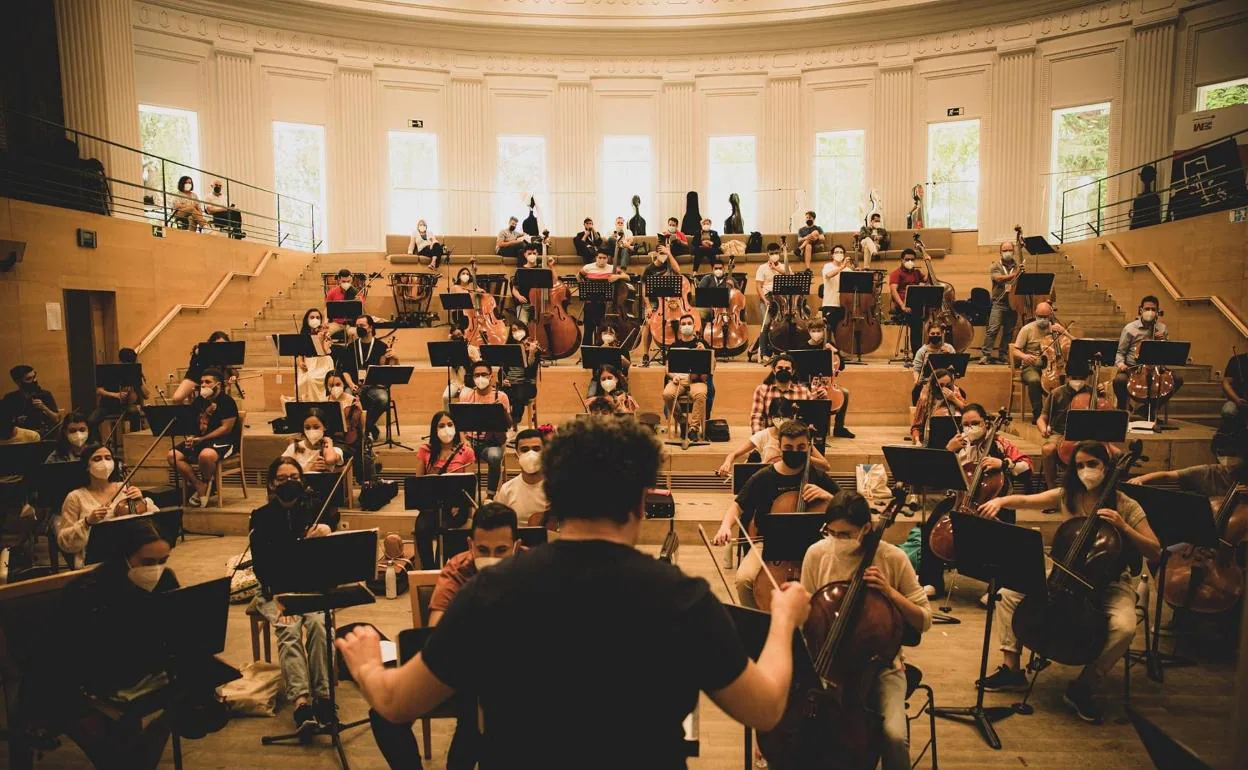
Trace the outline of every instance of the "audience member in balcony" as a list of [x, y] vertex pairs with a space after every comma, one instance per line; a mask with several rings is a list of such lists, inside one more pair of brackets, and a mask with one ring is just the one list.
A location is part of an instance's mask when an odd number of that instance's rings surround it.
[[16, 425], [39, 433], [45, 432], [55, 425], [60, 418], [56, 400], [50, 392], [40, 386], [37, 373], [33, 367], [23, 364], [10, 368], [10, 375], [18, 389], [5, 395], [3, 401]]
[[[357, 300], [363, 303], [365, 296], [354, 287], [354, 274], [347, 268], [341, 268], [337, 274], [337, 284], [329, 289], [326, 293], [326, 302], [337, 302]], [[329, 333], [336, 337], [345, 330], [347, 342], [354, 340], [355, 328], [351, 326], [352, 318], [343, 316], [330, 318]]]
[[300, 401], [325, 401], [324, 377], [335, 368], [332, 353], [329, 326], [323, 322], [322, 311], [316, 307], [306, 310], [302, 323], [300, 333], [310, 338], [317, 355], [310, 357], [299, 356], [297, 360], [298, 376], [296, 386]]
[[375, 439], [379, 434], [376, 423], [389, 408], [390, 396], [388, 389], [380, 385], [364, 385], [367, 369], [372, 366], [395, 365], [399, 363], [398, 359], [385, 343], [375, 338], [374, 320], [369, 315], [361, 315], [354, 320], [355, 338], [351, 343], [336, 349], [338, 368], [342, 373], [348, 387], [356, 393], [365, 409], [369, 433]]
[[[225, 392], [226, 384], [222, 370], [207, 367], [201, 375], [199, 393], [192, 406], [198, 420], [198, 434], [182, 441], [177, 448], [167, 452], [167, 461], [171, 467], [175, 467], [185, 480], [194, 490], [187, 502], [193, 507], [203, 507], [207, 501], [218, 463], [232, 456], [238, 451], [242, 430], [237, 403]], [[195, 472], [197, 466], [199, 477]]]
[[595, 230], [592, 218], [586, 218], [583, 222], [583, 230], [574, 237], [574, 247], [583, 264], [587, 265], [593, 263], [598, 253], [603, 250], [603, 237]]
[[[190, 359], [182, 381], [176, 390], [171, 401], [178, 404], [192, 402], [195, 396], [195, 391], [200, 385], [201, 376], [208, 365], [203, 361], [202, 343], [196, 345], [192, 350]], [[218, 330], [211, 333], [206, 343], [231, 342], [230, 337], [226, 332]], [[237, 383], [237, 372], [232, 368], [228, 368], [225, 372], [227, 386]]]
[[720, 234], [712, 229], [710, 218], [702, 218], [701, 223], [701, 231], [692, 247], [693, 257], [693, 272], [697, 272], [701, 263], [705, 261], [712, 266], [719, 264], [722, 252]]
[[436, 270], [440, 265], [442, 260], [447, 254], [444, 246], [428, 229], [426, 220], [420, 219], [417, 223], [416, 231], [412, 233], [407, 250], [409, 254], [429, 257], [429, 268]]
[[813, 253], [824, 243], [824, 233], [821, 227], [815, 224], [816, 213], [812, 210], [805, 211], [805, 225], [798, 230], [798, 243], [797, 247], [803, 258], [805, 269], [810, 270]]
[[882, 226], [881, 217], [877, 212], [870, 216], [869, 222], [860, 229], [858, 237], [859, 241], [859, 248], [863, 255], [862, 269], [869, 268], [871, 261], [880, 251], [888, 248], [889, 242], [889, 236], [887, 230]]
[[505, 258], [509, 257], [517, 260], [517, 265], [524, 267], [524, 254], [528, 237], [524, 232], [518, 229], [518, 219], [513, 216], [508, 219], [508, 226], [498, 232], [496, 239], [496, 254]]
[[230, 203], [226, 194], [224, 184], [221, 179], [215, 179], [212, 184], [204, 205], [205, 211], [212, 216], [214, 227], [233, 238], [240, 239], [244, 236], [241, 227], [241, 215], [236, 206]]
[[182, 229], [201, 229], [208, 224], [200, 200], [194, 190], [194, 183], [190, 176], [182, 176], [178, 182], [178, 192], [174, 197], [172, 217], [173, 224]]

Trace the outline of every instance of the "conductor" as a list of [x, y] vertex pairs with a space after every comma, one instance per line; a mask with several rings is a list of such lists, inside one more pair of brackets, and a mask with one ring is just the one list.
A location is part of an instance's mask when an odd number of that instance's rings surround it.
[[[770, 632], [757, 664], [746, 657], [728, 614], [705, 582], [636, 550], [646, 489], [655, 483], [662, 449], [641, 424], [594, 416], [561, 426], [541, 459], [550, 511], [561, 523], [559, 540], [513, 557], [481, 573], [463, 587], [417, 656], [398, 669], [384, 669], [375, 630], [352, 631], [337, 643], [363, 696], [376, 711], [392, 722], [410, 721], [433, 709], [458, 689], [477, 693], [484, 718], [483, 768], [531, 767], [535, 757], [551, 768], [685, 768], [682, 723], [703, 690], [733, 719], [757, 729], [772, 729], [783, 714], [791, 678], [793, 631], [807, 616], [809, 595], [797, 584], [788, 584], [773, 600]], [[496, 650], [500, 637], [522, 649], [552, 651], [556, 664], [544, 668], [540, 683], [534, 687], [532, 672]]]

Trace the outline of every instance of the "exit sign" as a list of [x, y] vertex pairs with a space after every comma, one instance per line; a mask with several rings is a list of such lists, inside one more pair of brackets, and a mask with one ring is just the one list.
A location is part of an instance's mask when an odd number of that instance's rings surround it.
[[961, 116], [963, 113], [963, 107], [953, 107], [947, 109], [947, 116], [950, 117]]
[[409, 127], [414, 128], [423, 128], [424, 125], [423, 120], [413, 119], [409, 121]]

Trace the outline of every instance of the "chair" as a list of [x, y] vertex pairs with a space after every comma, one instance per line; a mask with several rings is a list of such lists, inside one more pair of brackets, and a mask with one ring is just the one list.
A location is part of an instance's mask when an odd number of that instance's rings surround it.
[[253, 608], [249, 607], [246, 612], [249, 623], [253, 661], [260, 661], [261, 640], [263, 640], [263, 660], [271, 663], [271, 623], [259, 612]]
[[[934, 694], [931, 686], [922, 683], [922, 672], [918, 667], [908, 663], [904, 663], [904, 667], [906, 679], [906, 701], [907, 737], [910, 738], [910, 726], [912, 722], [927, 714], [929, 725], [929, 739], [922, 747], [918, 754], [912, 761], [911, 768], [916, 767], [930, 747], [931, 753], [931, 770], [938, 770], [936, 718], [932, 711], [934, 707]], [[915, 714], [910, 713], [910, 701], [915, 692], [921, 690], [925, 692], [925, 701]]]
[[[414, 570], [408, 572], [409, 599], [411, 603], [413, 628], [424, 628], [427, 624], [429, 600], [424, 598], [422, 589], [428, 589], [430, 596], [440, 574], [440, 570]], [[431, 737], [431, 719], [455, 719], [459, 715], [446, 704], [441, 705], [421, 718], [424, 760], [432, 760]]]
[[[247, 484], [244, 469], [244, 451], [245, 441], [241, 440], [241, 430], [238, 449], [236, 453], [230, 457], [219, 461], [216, 466], [215, 477], [217, 507], [223, 507], [223, 478], [228, 475], [235, 475], [239, 477], [243, 492], [243, 496], [247, 499]], [[241, 424], [245, 424], [247, 412], [240, 411], [237, 420]]]
[[1026, 421], [1027, 411], [1030, 407], [1026, 389], [1021, 379], [1021, 367], [1017, 361], [1011, 357], [1009, 364], [1010, 370], [1010, 390], [1007, 408], [1008, 412], [1013, 413], [1017, 393], [1018, 407], [1018, 419], [1021, 423]]

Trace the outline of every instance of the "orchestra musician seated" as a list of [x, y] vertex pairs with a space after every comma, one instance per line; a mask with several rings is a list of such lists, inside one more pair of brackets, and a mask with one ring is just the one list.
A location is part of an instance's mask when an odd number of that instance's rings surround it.
[[[613, 282], [623, 280], [628, 280], [628, 276], [619, 268], [609, 262], [609, 254], [603, 250], [597, 252], [579, 271], [581, 279], [605, 280]], [[598, 330], [601, 326], [606, 312], [606, 304], [604, 300], [583, 298], [583, 328], [592, 331]]]
[[79, 409], [68, 412], [56, 433], [56, 445], [44, 462], [69, 462], [78, 461], [88, 443], [90, 432], [90, 428], [87, 419]]
[[931, 373], [927, 365], [929, 357], [933, 354], [954, 354], [957, 350], [944, 338], [945, 328], [934, 320], [928, 327], [926, 344], [920, 347], [916, 351], [911, 365], [914, 384], [912, 389], [911, 398], [912, 405], [916, 405], [924, 383]]
[[[487, 363], [483, 361], [472, 364], [470, 371], [473, 388], [464, 388], [459, 397], [459, 403], [470, 404], [502, 403], [510, 422], [511, 406], [508, 395], [497, 389], [494, 383], [494, 369]], [[507, 435], [502, 432], [479, 433], [470, 432], [464, 434], [469, 441], [476, 456], [484, 459], [488, 465], [487, 488], [490, 497], [499, 486], [503, 456], [503, 447]]]
[[1065, 333], [1065, 328], [1054, 321], [1054, 310], [1049, 302], [1039, 302], [1034, 309], [1035, 316], [1034, 320], [1020, 328], [1015, 339], [1009, 346], [1009, 354], [1014, 363], [1019, 367], [1019, 375], [1028, 396], [1032, 409], [1032, 418], [1033, 424], [1038, 420], [1042, 410], [1044, 394], [1041, 384], [1043, 357], [1056, 355], [1052, 350], [1046, 352], [1045, 347], [1056, 343], [1058, 336]]
[[544, 487], [545, 479], [541, 464], [542, 454], [546, 444], [546, 433], [537, 429], [527, 429], [516, 433], [515, 450], [521, 473], [502, 484], [493, 502], [504, 504], [513, 510], [520, 520], [530, 526], [547, 526], [549, 505]]
[[635, 414], [639, 408], [637, 403], [629, 392], [627, 378], [612, 365], [606, 364], [599, 368], [597, 378], [593, 382], [592, 395], [587, 400], [586, 405], [593, 401], [601, 400], [610, 405], [612, 414]]
[[209, 368], [204, 370], [200, 380], [199, 394], [192, 403], [193, 411], [198, 415], [199, 435], [186, 438], [177, 448], [167, 453], [167, 463], [177, 470], [193, 491], [188, 500], [190, 507], [201, 507], [207, 504], [216, 470], [217, 463], [232, 456], [238, 449], [242, 432], [237, 405], [233, 398], [224, 392], [223, 375], [219, 369]]
[[[1115, 360], [1117, 370], [1114, 377], [1113, 384], [1118, 409], [1125, 410], [1129, 408], [1128, 384], [1136, 366], [1141, 343], [1146, 340], [1168, 340], [1168, 328], [1160, 319], [1161, 310], [1159, 301], [1156, 296], [1149, 295], [1142, 298], [1139, 304], [1137, 319], [1125, 325], [1121, 333]], [[1156, 400], [1154, 407], [1158, 411], [1182, 388], [1183, 380], [1179, 373], [1171, 369], [1170, 372], [1174, 379], [1174, 388], [1168, 395]], [[1147, 408], [1147, 404], [1142, 404], [1136, 411]]]
[[1233, 455], [1236, 448], [1242, 444], [1243, 438], [1248, 431], [1248, 377], [1245, 377], [1245, 370], [1248, 365], [1248, 353], [1236, 353], [1229, 358], [1223, 370], [1222, 389], [1226, 399], [1221, 408], [1219, 425], [1213, 441], [1213, 447], [1216, 454], [1224, 456]]
[[828, 339], [826, 322], [820, 317], [814, 317], [807, 324], [808, 340], [792, 349], [797, 350], [814, 350], [821, 349], [831, 351], [833, 355], [833, 377], [806, 377], [799, 372], [799, 380], [814, 390], [822, 390], [832, 396], [832, 391], [839, 391], [842, 395], [841, 407], [834, 413], [833, 437], [854, 439], [856, 435], [844, 426], [850, 398], [850, 391], [838, 382], [836, 377], [844, 368], [844, 363], [835, 344]]
[[341, 469], [345, 462], [344, 454], [341, 448], [335, 446], [333, 439], [326, 434], [325, 415], [319, 408], [310, 408], [303, 421], [301, 434], [294, 437], [281, 456], [296, 459], [304, 473], [334, 473]]
[[[728, 507], [712, 543], [718, 547], [740, 537], [739, 525], [765, 535], [767, 518], [771, 515], [772, 503], [784, 493], [798, 490], [811, 448], [808, 427], [797, 420], [790, 420], [779, 427], [780, 459], [755, 473]], [[754, 580], [760, 573], [765, 550], [765, 541], [761, 547], [756, 542], [737, 569], [734, 585], [740, 604], [757, 608], [754, 592]], [[839, 490], [837, 483], [812, 463], [806, 485], [799, 490], [808, 510], [816, 510], [827, 505]]]
[[[722, 478], [729, 478], [732, 473], [733, 465], [742, 462], [750, 462], [773, 463], [781, 457], [779, 430], [780, 426], [789, 421], [798, 419], [797, 410], [792, 401], [784, 398], [771, 400], [768, 410], [769, 426], [753, 434], [746, 440], [729, 452], [724, 461], [715, 472]], [[830, 465], [818, 448], [811, 446], [811, 466], [826, 472], [830, 470]]]
[[[1120, 491], [1115, 493], [1113, 506], [1094, 509], [1102, 494], [1102, 485], [1109, 475], [1110, 455], [1102, 443], [1086, 441], [1078, 445], [1061, 486], [1038, 494], [997, 497], [981, 505], [979, 512], [993, 518], [1004, 508], [1040, 510], [1059, 508], [1063, 519], [1073, 516], [1096, 516], [1120, 532], [1145, 560], [1154, 561], [1161, 557], [1160, 545], [1139, 504]], [[1093, 598], [1105, 614], [1108, 628], [1102, 653], [1065, 689], [1063, 699], [1084, 722], [1101, 723], [1102, 710], [1094, 698], [1096, 686], [1121, 658], [1129, 647], [1137, 627], [1135, 577], [1125, 568], [1118, 579], [1096, 592]], [[1027, 678], [1021, 667], [1021, 645], [1012, 628], [1013, 616], [1024, 595], [1009, 589], [1000, 589], [994, 622], [1003, 655], [1003, 663], [982, 682], [986, 691], [1018, 690], [1026, 688]]]
[[121, 486], [122, 477], [118, 472], [111, 451], [106, 447], [94, 443], [84, 448], [80, 456], [81, 478], [85, 478], [85, 484], [71, 491], [62, 504], [59, 518], [56, 523], [56, 542], [61, 552], [70, 556], [74, 569], [80, 569], [84, 563], [84, 554], [92, 527], [105, 519], [129, 514], [129, 503], [135, 503], [134, 513], [145, 513], [157, 511], [157, 505], [133, 485]]
[[608, 398], [601, 396], [588, 399], [586, 406], [586, 411], [588, 415], [593, 416], [610, 418], [618, 416], [614, 405]]
[[[129, 430], [137, 433], [142, 423], [142, 408], [145, 402], [152, 397], [146, 382], [146, 378], [140, 375], [139, 381], [120, 384], [117, 391], [110, 391], [100, 386], [96, 386], [97, 406], [88, 417], [88, 424], [97, 431], [103, 421], [110, 418], [127, 418]], [[120, 349], [118, 357], [119, 363], [128, 364], [138, 363], [136, 350], [127, 347]]]
[[[341, 268], [337, 273], [337, 284], [328, 290], [325, 298], [327, 303], [354, 300], [359, 299], [363, 302], [364, 298], [354, 287], [354, 277], [351, 270], [347, 268]], [[333, 317], [328, 325], [328, 331], [331, 336], [339, 339], [345, 331], [347, 341], [354, 339], [356, 329], [350, 325], [353, 319], [346, 317]]]
[[335, 369], [325, 374], [324, 385], [327, 400], [337, 402], [341, 410], [344, 430], [332, 436], [336, 446], [343, 454], [345, 459], [355, 459], [354, 474], [356, 479], [362, 481], [374, 477], [374, 464], [371, 450], [366, 450], [363, 446], [363, 438], [365, 426], [364, 410], [358, 398], [347, 390], [346, 381], [342, 373]]
[[635, 241], [633, 233], [625, 227], [625, 221], [623, 217], [616, 217], [614, 230], [608, 237], [602, 249], [611, 257], [611, 263], [621, 270], [627, 270], [630, 262]]
[[768, 416], [771, 403], [776, 399], [799, 400], [820, 399], [827, 398], [827, 390], [821, 386], [812, 388], [795, 381], [795, 368], [791, 357], [785, 353], [780, 353], [771, 360], [771, 371], [761, 384], [755, 388], [752, 396], [750, 430], [755, 434], [769, 426]]
[[659, 234], [659, 244], [667, 243], [673, 256], [682, 256], [690, 253], [689, 236], [679, 228], [679, 220], [675, 217], [669, 217], [667, 221], [667, 231]]
[[[671, 249], [662, 242], [650, 256], [652, 262], [643, 269], [641, 284], [641, 304], [645, 311], [645, 316], [641, 328], [641, 349], [643, 353], [641, 367], [648, 367], [650, 360], [649, 353], [652, 345], [659, 346], [659, 340], [654, 340], [650, 328], [651, 318], [660, 312], [659, 304], [661, 300], [647, 295], [647, 284], [654, 275], [680, 275], [679, 266]], [[666, 322], [677, 320], [668, 317]]]
[[702, 218], [701, 223], [701, 230], [697, 240], [692, 246], [693, 260], [693, 273], [697, 273], [703, 260], [712, 266], [719, 264], [722, 253], [720, 234], [712, 228], [712, 221], [708, 218]]
[[[458, 430], [448, 411], [438, 411], [432, 418], [427, 442], [417, 447], [415, 476], [472, 472], [476, 461], [476, 455], [471, 445]], [[432, 545], [439, 535], [438, 511], [418, 513], [414, 533], [414, 540], [423, 570], [437, 568]], [[468, 509], [463, 506], [457, 506], [448, 511], [450, 518], [440, 523], [447, 527], [460, 527], [467, 521]]]
[[250, 514], [249, 539], [254, 572], [262, 591], [253, 601], [250, 610], [258, 612], [272, 625], [277, 639], [286, 699], [293, 707], [294, 726], [302, 739], [308, 739], [319, 729], [333, 724], [337, 717], [329, 692], [326, 646], [328, 642], [323, 612], [289, 615], [271, 588], [274, 579], [294, 569], [292, 549], [298, 540], [327, 536], [337, 529], [339, 514], [333, 506], [326, 508], [319, 521], [320, 505], [306, 487], [302, 467], [293, 458], [283, 456], [275, 459], [268, 468], [266, 479], [269, 501]]
[[914, 410], [910, 431], [911, 441], [918, 446], [924, 443], [927, 419], [936, 415], [949, 415], [958, 416], [968, 404], [968, 397], [965, 390], [955, 384], [956, 374], [950, 370], [942, 368], [934, 371], [923, 386]]
[[872, 213], [868, 221], [859, 231], [857, 239], [859, 248], [863, 256], [862, 266], [864, 270], [869, 268], [871, 262], [881, 250], [888, 250], [890, 243], [890, 238], [888, 232], [882, 225], [880, 213]]
[[[1177, 485], [1180, 490], [1197, 494], [1210, 498], [1223, 498], [1238, 485], [1248, 484], [1248, 463], [1241, 459], [1242, 454], [1229, 461], [1203, 464], [1176, 469], [1156, 471], [1133, 477], [1128, 483], [1143, 485], [1166, 483]], [[1245, 439], [1241, 438], [1238, 446], [1233, 448], [1239, 453], [1245, 451]]]
[[[687, 393], [692, 398], [693, 406], [688, 418], [687, 429], [687, 437], [689, 441], [697, 441], [702, 433], [706, 418], [709, 381], [712, 375], [677, 373], [671, 372], [669, 368], [665, 375], [663, 394], [665, 417], [672, 414], [677, 398]], [[707, 350], [704, 340], [696, 335], [693, 315], [685, 314], [678, 319], [678, 337], [668, 348], [696, 349]], [[712, 355], [712, 371], [714, 367], [714, 359]]]
[[[812, 594], [830, 583], [852, 580], [862, 561], [861, 542], [871, 526], [871, 509], [866, 499], [854, 491], [843, 491], [836, 494], [828, 506], [823, 539], [809, 547], [802, 562], [801, 583]], [[867, 585], [883, 594], [897, 609], [903, 621], [920, 635], [931, 628], [932, 614], [928, 599], [905, 552], [883, 539], [863, 577]], [[890, 666], [880, 672], [873, 706], [883, 718], [883, 749], [880, 764], [881, 770], [908, 770], [911, 766], [906, 705], [907, 679], [902, 654], [900, 650]]]
[[10, 376], [19, 389], [6, 394], [3, 399], [18, 427], [29, 429], [41, 434], [47, 431], [59, 421], [60, 415], [55, 398], [50, 392], [40, 386], [37, 373], [33, 367], [24, 364], [11, 367]]
[[602, 236], [595, 230], [592, 218], [583, 219], [583, 230], [573, 238], [574, 247], [583, 264], [589, 264], [594, 262], [598, 254], [604, 253]]
[[375, 384], [366, 384], [367, 369], [373, 366], [396, 365], [400, 362], [391, 348], [383, 341], [376, 339], [374, 319], [365, 313], [354, 319], [354, 341], [334, 349], [337, 356], [337, 368], [342, 374], [347, 387], [357, 395], [366, 412], [366, 420], [370, 436], [375, 440], [380, 434], [377, 423], [390, 407], [390, 394], [388, 388]]
[[538, 371], [542, 361], [543, 350], [536, 340], [528, 338], [528, 327], [517, 321], [511, 324], [507, 344], [521, 348], [523, 366], [507, 366], [503, 371], [502, 390], [507, 396], [510, 402], [510, 413], [513, 426], [521, 424], [527, 407], [536, 399], [538, 384]]
[[[521, 292], [517, 281], [512, 281], [511, 293], [514, 304], [514, 311], [518, 320], [527, 326], [532, 321], [533, 309], [528, 296]], [[534, 243], [526, 243], [520, 251], [520, 267], [527, 269], [536, 269], [540, 268], [538, 249]], [[556, 264], [556, 257], [548, 254], [546, 258], [548, 267]]]
[[521, 230], [517, 229], [518, 219], [513, 216], [509, 218], [507, 227], [501, 230], [496, 237], [495, 254], [505, 258], [509, 257], [517, 259], [517, 265], [525, 266], [526, 253], [532, 245], [527, 234]]
[[[698, 280], [697, 288], [732, 288], [736, 285], [731, 277], [727, 275], [726, 269], [722, 262], [714, 262], [712, 266], [712, 271]], [[714, 317], [715, 312], [714, 308], [700, 308], [699, 310], [703, 324], [711, 323]]]
[[[1041, 469], [1048, 489], [1055, 487], [1060, 473], [1066, 469], [1059, 458], [1058, 449], [1063, 442], [1069, 413], [1075, 396], [1089, 392], [1088, 374], [1089, 368], [1086, 362], [1068, 360], [1066, 366], [1066, 382], [1046, 395], [1036, 424], [1044, 441], [1041, 447]], [[1096, 406], [1090, 398], [1089, 406]], [[1099, 389], [1103, 391], [1103, 383]]]
[[[198, 343], [193, 349], [183, 379], [176, 389], [170, 401], [175, 404], [192, 403], [200, 386], [200, 380], [204, 371], [209, 366], [202, 361], [200, 345]], [[208, 344], [231, 341], [227, 332], [218, 330], [212, 332], [206, 340]], [[223, 371], [227, 380], [227, 385], [232, 382], [236, 382], [236, 373], [231, 369]]]

